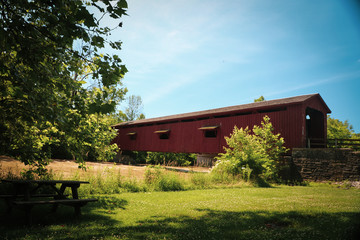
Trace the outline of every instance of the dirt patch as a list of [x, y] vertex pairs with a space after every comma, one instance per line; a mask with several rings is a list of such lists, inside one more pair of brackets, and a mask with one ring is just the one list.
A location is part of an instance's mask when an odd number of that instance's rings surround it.
[[[120, 174], [121, 176], [139, 179], [143, 179], [146, 168], [146, 166], [134, 166], [118, 164], [107, 162], [98, 163], [94, 162], [86, 162], [87, 171], [78, 168], [78, 164], [74, 161], [70, 160], [59, 159], [55, 159], [48, 165], [47, 169], [54, 174], [56, 178], [67, 179], [72, 179], [78, 176], [82, 178], [96, 174], [105, 174], [109, 172]], [[12, 175], [19, 176], [21, 171], [28, 168], [22, 162], [6, 156], [0, 156], [0, 177], [5, 176]], [[188, 172], [194, 171], [199, 172], [209, 172], [209, 168], [199, 167], [170, 167], [175, 170], [180, 169], [179, 175], [184, 175]]]

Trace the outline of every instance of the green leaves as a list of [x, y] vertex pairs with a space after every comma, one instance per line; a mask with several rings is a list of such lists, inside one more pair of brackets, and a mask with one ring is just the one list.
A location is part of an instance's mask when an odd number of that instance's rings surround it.
[[286, 152], [286, 148], [283, 146], [284, 142], [283, 138], [280, 138], [280, 134], [274, 134], [272, 125], [269, 117], [265, 116], [260, 126], [254, 125], [252, 131], [246, 127], [245, 129], [241, 128], [240, 129], [235, 126], [233, 131], [230, 135], [230, 137], [224, 137], [228, 146], [224, 148], [225, 152], [218, 157], [218, 161], [213, 169], [214, 172], [225, 172], [229, 174], [246, 176], [247, 180], [249, 178], [251, 173], [257, 176], [261, 176], [267, 179], [276, 177], [276, 162], [282, 154]]
[[85, 26], [88, 27], [96, 27], [97, 25], [95, 21], [94, 15], [89, 13], [87, 9], [85, 7], [81, 7], [78, 12], [77, 11], [76, 17], [80, 22], [82, 21]]
[[117, 144], [111, 144], [111, 142], [116, 135], [116, 131], [110, 127], [112, 119], [105, 115], [97, 114], [91, 114], [87, 115], [87, 118], [79, 118], [76, 116], [77, 112], [69, 112], [68, 118], [72, 118], [76, 121], [71, 121], [76, 126], [67, 130], [65, 136], [64, 134], [62, 142], [57, 146], [59, 147], [66, 144], [66, 150], [71, 154], [73, 158], [80, 162], [85, 160], [90, 161], [107, 161], [112, 160], [118, 150]]
[[153, 152], [148, 152], [146, 158], [146, 163], [148, 164], [159, 165], [163, 165], [168, 166], [166, 165], [184, 166], [188, 166], [192, 164], [196, 161], [196, 156], [192, 154], [184, 153], [173, 153]]
[[128, 4], [127, 4], [126, 0], [121, 0], [117, 2], [117, 7], [120, 8], [128, 8]]
[[104, 39], [102, 37], [98, 36], [93, 36], [92, 39], [92, 43], [90, 43], [94, 46], [96, 46], [102, 48], [104, 47]]
[[121, 46], [122, 42], [118, 41], [116, 42], [110, 42], [109, 44], [112, 48], [120, 50], [121, 48]]
[[[83, 122], [95, 115], [98, 123], [107, 114], [114, 112], [117, 104], [122, 100], [127, 90], [122, 87], [121, 81], [127, 71], [125, 66], [121, 64], [121, 59], [116, 55], [100, 54], [107, 43], [115, 50], [121, 50], [121, 41], [110, 42], [106, 39], [111, 30], [106, 26], [102, 26], [101, 20], [107, 15], [114, 21], [118, 21], [121, 16], [126, 14], [127, 2], [122, 0], [115, 4], [111, 1], [103, 0], [100, 4], [98, 0], [80, 1], [30, 1], [2, 0], [0, 6], [0, 131], [0, 154], [10, 154], [29, 163], [34, 163], [40, 168], [46, 163], [46, 159], [51, 157], [53, 146], [58, 146], [60, 142], [64, 143], [78, 159], [84, 159], [89, 151], [83, 151], [81, 146], [94, 146], [98, 147], [107, 142], [107, 138], [99, 139], [99, 144], [93, 144], [96, 139], [88, 140], [103, 134], [91, 135], [80, 132], [97, 126], [105, 132], [109, 131], [102, 124], [94, 125]], [[90, 84], [98, 89], [86, 88]], [[75, 155], [76, 149], [80, 151]], [[89, 6], [93, 6], [90, 12]]]
[[327, 122], [327, 137], [330, 139], [349, 139], [354, 135], [354, 131], [352, 125], [350, 125], [348, 121], [345, 121], [343, 122], [337, 119], [334, 119], [329, 116], [328, 115]]

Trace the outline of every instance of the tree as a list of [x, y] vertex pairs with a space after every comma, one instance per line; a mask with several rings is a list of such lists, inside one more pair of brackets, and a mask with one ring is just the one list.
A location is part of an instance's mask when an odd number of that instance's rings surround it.
[[145, 119], [145, 115], [142, 113], [143, 107], [142, 98], [139, 96], [132, 95], [127, 98], [128, 107], [125, 110], [125, 112], [120, 111], [119, 113], [119, 117], [121, 121], [130, 121], [142, 119]]
[[[101, 25], [101, 21], [106, 15], [113, 19], [116, 27], [121, 27], [122, 23], [118, 20], [126, 13], [127, 4], [125, 0], [120, 0], [115, 3], [108, 0], [99, 1], [95, 0], [82, 1], [78, 0], [70, 1], [38, 1], [16, 0], [0, 0], [0, 130], [1, 134], [0, 145], [0, 153], [14, 156], [27, 164], [34, 164], [41, 172], [47, 163], [47, 159], [51, 156], [51, 146], [65, 140], [67, 145], [77, 141], [80, 147], [85, 140], [81, 133], [84, 120], [93, 114], [98, 116], [114, 112], [118, 101], [127, 90], [121, 87], [121, 80], [127, 70], [117, 55], [104, 54], [100, 52], [105, 46], [109, 46], [115, 50], [121, 50], [121, 41], [110, 41], [106, 38], [114, 28]], [[90, 81], [96, 82], [96, 87], [91, 89], [85, 88], [85, 83]], [[80, 78], [86, 68], [91, 69], [91, 75]], [[80, 44], [79, 48], [73, 47]]]
[[262, 96], [261, 95], [258, 99], [254, 99], [254, 102], [258, 102], [265, 101], [265, 98]]
[[257, 177], [263, 177], [267, 179], [276, 178], [277, 170], [277, 162], [280, 156], [288, 150], [283, 145], [285, 140], [280, 135], [273, 132], [274, 130], [269, 117], [265, 116], [260, 126], [254, 125], [252, 132], [247, 126], [245, 129], [241, 128], [240, 129], [235, 126], [233, 131], [230, 136], [225, 138], [228, 147], [224, 147], [225, 153], [221, 153], [212, 171], [217, 172], [224, 172], [235, 175], [245, 175], [244, 171], [250, 172]]
[[[330, 139], [354, 139], [358, 140], [360, 139], [360, 135], [359, 133], [355, 133], [353, 129], [353, 127], [346, 119], [344, 122], [337, 119], [334, 119], [329, 116], [327, 118], [327, 138]], [[351, 148], [357, 148], [357, 146], [351, 144], [355, 143], [354, 142], [346, 141], [341, 141], [345, 146], [349, 146]], [[333, 141], [330, 141], [329, 147], [334, 147]], [[345, 145], [348, 144], [350, 145]]]
[[328, 139], [349, 139], [356, 135], [355, 134], [352, 125], [351, 126], [347, 120], [346, 120], [343, 122], [337, 119], [331, 118], [329, 115], [327, 118], [327, 135]]

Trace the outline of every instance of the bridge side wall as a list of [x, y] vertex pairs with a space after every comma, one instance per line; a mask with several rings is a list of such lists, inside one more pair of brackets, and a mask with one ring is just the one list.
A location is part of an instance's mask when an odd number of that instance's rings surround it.
[[292, 151], [292, 160], [303, 180], [320, 181], [341, 181], [345, 180], [354, 181], [360, 181], [360, 151], [356, 151], [349, 149], [335, 149], [331, 148], [323, 149], [316, 149], [294, 148]]

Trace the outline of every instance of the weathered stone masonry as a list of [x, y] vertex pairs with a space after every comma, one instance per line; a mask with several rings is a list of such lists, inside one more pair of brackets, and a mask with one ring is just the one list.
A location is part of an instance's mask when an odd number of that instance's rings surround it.
[[339, 181], [347, 180], [352, 181], [360, 181], [360, 151], [356, 151], [349, 149], [335, 149], [331, 148], [323, 149], [308, 149], [292, 149], [292, 160], [301, 176], [303, 180], [322, 181], [324, 180]]

